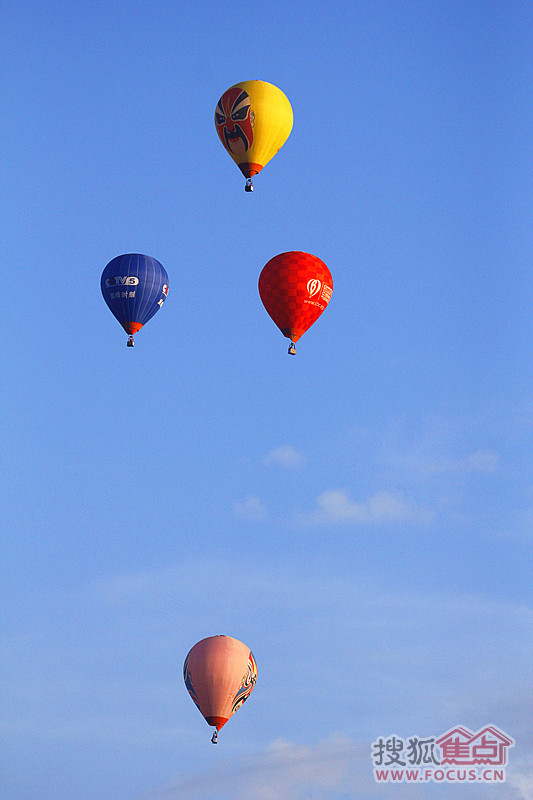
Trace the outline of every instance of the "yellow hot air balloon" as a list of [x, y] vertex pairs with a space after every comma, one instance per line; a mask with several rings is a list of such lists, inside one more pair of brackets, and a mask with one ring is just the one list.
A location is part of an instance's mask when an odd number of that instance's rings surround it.
[[215, 123], [218, 134], [224, 146], [247, 179], [245, 191], [253, 191], [252, 179], [282, 147], [291, 132], [293, 123], [293, 114], [291, 106], [285, 94], [276, 86], [260, 80], [249, 80], [236, 84], [225, 91], [218, 102], [215, 112]]

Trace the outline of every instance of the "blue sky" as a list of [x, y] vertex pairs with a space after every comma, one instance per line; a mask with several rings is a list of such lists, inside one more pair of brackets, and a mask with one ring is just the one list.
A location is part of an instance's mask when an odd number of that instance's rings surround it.
[[[522, 2], [271, 2], [238, 7], [226, 2], [41, 3], [20, 1], [3, 9], [3, 256], [7, 276], [3, 319], [4, 539], [2, 545], [4, 616], [2, 658], [3, 793], [12, 800], [211, 800], [349, 800], [458, 797], [456, 786], [376, 787], [369, 745], [380, 736], [437, 736], [455, 726], [497, 725], [514, 738], [505, 786], [483, 786], [484, 798], [527, 800], [533, 796], [531, 720], [531, 544], [533, 527], [531, 261], [532, 6]], [[242, 176], [220, 144], [213, 125], [214, 104], [228, 86], [255, 77], [281, 87], [293, 105], [295, 125], [286, 145], [256, 179], [254, 195], [244, 194]], [[182, 683], [182, 660], [196, 640], [222, 632], [247, 642], [256, 656], [260, 677], [249, 701], [223, 730], [217, 749]], [[295, 359], [260, 303], [258, 274], [272, 255], [303, 249], [323, 259], [333, 273], [334, 293], [326, 312], [299, 342]], [[169, 300], [137, 337], [134, 351], [100, 296], [100, 274], [110, 259], [124, 252], [142, 252], [159, 259], [169, 273]], [[480, 797], [476, 787], [460, 786], [461, 799]]]

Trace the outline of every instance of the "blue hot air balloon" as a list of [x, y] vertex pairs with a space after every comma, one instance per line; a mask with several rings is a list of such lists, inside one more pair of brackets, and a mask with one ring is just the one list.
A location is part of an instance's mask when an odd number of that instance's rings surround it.
[[168, 275], [163, 266], [154, 258], [140, 254], [125, 254], [116, 257], [106, 265], [101, 278], [101, 288], [104, 299], [113, 314], [129, 335], [127, 345], [134, 347], [133, 336], [162, 306], [168, 293]]

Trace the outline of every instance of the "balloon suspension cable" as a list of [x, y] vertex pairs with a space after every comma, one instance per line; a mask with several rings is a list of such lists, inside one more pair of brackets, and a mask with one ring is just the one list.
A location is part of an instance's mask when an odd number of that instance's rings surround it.
[[291, 355], [295, 355], [296, 353], [295, 344], [291, 341], [290, 345], [288, 349], [288, 354]]
[[254, 189], [253, 184], [251, 176], [250, 178], [247, 178], [245, 186], [245, 191], [248, 192], [253, 192]]
[[218, 732], [216, 728], [214, 731], [211, 739], [211, 743], [216, 744], [217, 744], [218, 740]]
[[129, 335], [127, 343], [128, 348], [129, 347], [134, 347], [134, 342], [133, 335]]

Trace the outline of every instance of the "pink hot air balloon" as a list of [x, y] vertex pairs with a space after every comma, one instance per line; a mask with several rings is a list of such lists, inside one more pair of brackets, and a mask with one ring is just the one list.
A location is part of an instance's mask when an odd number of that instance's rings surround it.
[[254, 687], [257, 677], [257, 668], [254, 656], [248, 647], [240, 641], [225, 635], [220, 635], [202, 639], [189, 651], [184, 664], [184, 679], [187, 690], [208, 724], [216, 728], [211, 741], [217, 743], [217, 733], [248, 697]]

